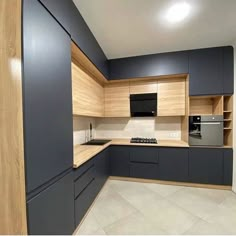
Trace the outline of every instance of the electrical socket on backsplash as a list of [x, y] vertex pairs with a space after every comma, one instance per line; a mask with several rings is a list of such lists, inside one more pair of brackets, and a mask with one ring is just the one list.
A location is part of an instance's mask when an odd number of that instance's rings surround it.
[[168, 135], [172, 138], [178, 138], [178, 133], [176, 132], [172, 132]]

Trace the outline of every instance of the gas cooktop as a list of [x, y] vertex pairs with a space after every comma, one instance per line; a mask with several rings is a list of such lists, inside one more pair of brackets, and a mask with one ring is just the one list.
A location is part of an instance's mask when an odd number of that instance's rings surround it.
[[136, 138], [131, 138], [130, 143], [146, 143], [153, 144], [157, 144], [157, 139], [155, 138], [148, 138], [134, 137]]

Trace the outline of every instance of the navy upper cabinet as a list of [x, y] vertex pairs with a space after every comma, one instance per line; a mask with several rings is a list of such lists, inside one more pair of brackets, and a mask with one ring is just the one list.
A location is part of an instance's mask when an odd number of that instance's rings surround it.
[[189, 56], [189, 64], [190, 84], [189, 82], [190, 95], [212, 95], [233, 94], [233, 47], [219, 47], [215, 48], [199, 49], [190, 51]]
[[48, 10], [60, 23], [69, 34], [70, 34], [71, 22], [71, 16], [72, 0], [59, 0], [61, 1], [55, 0], [40, 0], [42, 3]]
[[26, 167], [26, 174], [27, 194], [73, 166], [73, 139], [72, 116], [71, 65], [71, 56], [70, 37], [58, 23], [42, 5], [37, 1], [25, 0], [23, 8], [23, 87], [24, 125], [24, 136]]
[[109, 60], [110, 79], [116, 79], [135, 78], [139, 77], [160, 76], [164, 75], [183, 74], [188, 73], [188, 51], [183, 51], [181, 52], [174, 52], [157, 54], [141, 56], [125, 58]]
[[234, 92], [234, 50], [232, 46], [228, 46], [223, 48], [223, 93], [226, 94], [233, 94]]
[[94, 36], [87, 25], [74, 3], [72, 3], [71, 14], [71, 36], [73, 40], [77, 45], [84, 53], [93, 63], [100, 71], [104, 76], [108, 78], [108, 62], [106, 57]]

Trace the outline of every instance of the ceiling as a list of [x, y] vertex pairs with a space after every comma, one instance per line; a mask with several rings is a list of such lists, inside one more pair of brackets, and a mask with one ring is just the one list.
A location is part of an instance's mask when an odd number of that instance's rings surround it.
[[176, 23], [171, 23], [166, 20], [166, 13], [170, 6], [177, 2], [184, 0], [73, 0], [104, 52], [109, 59], [165, 52], [208, 47], [230, 45], [236, 40], [236, 0], [185, 0], [191, 7], [189, 16], [185, 18], [182, 22]]

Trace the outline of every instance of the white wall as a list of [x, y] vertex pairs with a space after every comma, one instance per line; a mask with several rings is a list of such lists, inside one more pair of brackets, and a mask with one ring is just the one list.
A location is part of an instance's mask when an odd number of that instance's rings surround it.
[[[233, 124], [234, 124], [233, 131], [233, 144], [234, 152], [233, 173], [233, 191], [236, 192], [236, 114], [234, 111], [234, 115]], [[236, 110], [236, 40], [233, 46], [234, 46], [234, 102], [234, 110], [235, 112]]]

